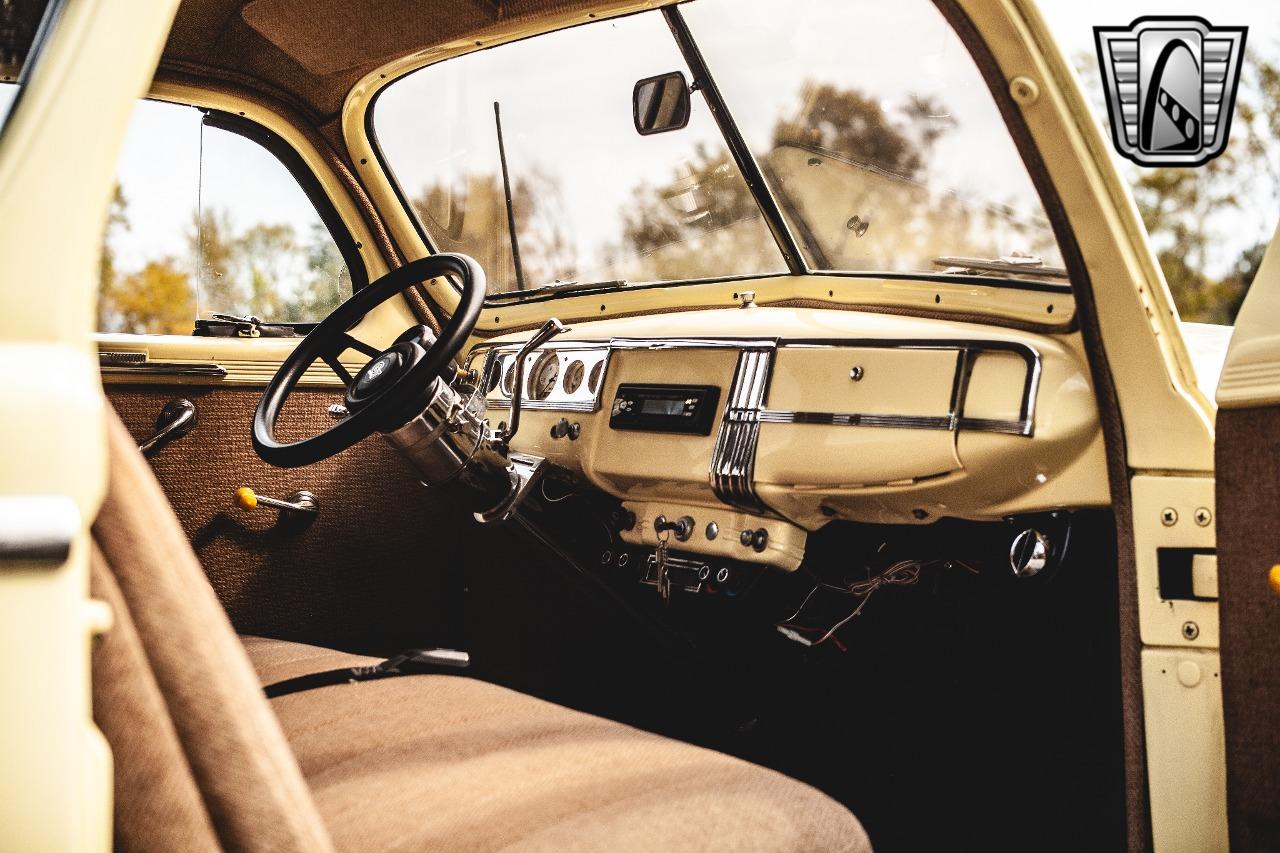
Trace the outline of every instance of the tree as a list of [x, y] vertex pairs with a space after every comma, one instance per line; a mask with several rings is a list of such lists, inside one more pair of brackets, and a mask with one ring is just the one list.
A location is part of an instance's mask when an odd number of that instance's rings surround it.
[[[1142, 168], [1126, 163], [1121, 166], [1129, 178], [1137, 206], [1182, 320], [1231, 325], [1255, 274], [1270, 233], [1260, 233], [1254, 241], [1241, 231], [1257, 219], [1253, 211], [1259, 186], [1270, 199], [1269, 211], [1280, 205], [1280, 172], [1274, 159], [1280, 140], [1280, 68], [1251, 49], [1244, 56], [1231, 139], [1225, 152], [1204, 166], [1193, 168]], [[1086, 53], [1075, 60], [1100, 115], [1109, 118], [1102, 95], [1096, 57]], [[1248, 240], [1235, 257], [1224, 256], [1223, 244], [1240, 245], [1241, 236]]]
[[350, 293], [350, 277], [344, 261], [327, 229], [319, 222], [314, 222], [304, 242], [291, 224], [258, 222], [238, 234], [226, 210], [211, 209], [194, 216], [190, 236], [191, 248], [198, 260], [201, 312], [257, 316], [275, 322], [307, 322], [322, 319]]
[[[409, 204], [441, 248], [464, 252], [473, 256], [487, 273], [488, 293], [515, 290], [515, 274], [504, 188], [499, 175], [491, 173], [467, 174], [456, 184], [436, 182], [425, 187]], [[525, 174], [514, 177], [512, 188], [512, 205], [525, 283], [531, 288], [559, 281], [574, 281], [579, 273], [576, 248], [564, 225], [566, 220], [563, 195], [558, 180], [546, 171], [535, 167]]]
[[195, 303], [188, 274], [179, 268], [174, 259], [165, 257], [147, 262], [141, 270], [113, 278], [104, 289], [101, 302], [104, 329], [139, 334], [190, 334], [195, 314]]
[[[934, 98], [913, 95], [891, 114], [870, 94], [825, 83], [806, 82], [800, 89], [795, 110], [775, 123], [770, 151], [757, 159], [788, 220], [818, 268], [851, 269], [932, 269], [932, 257], [985, 246], [993, 256], [1008, 252], [1006, 237], [1021, 236], [1028, 251], [1053, 243], [1047, 224], [1018, 220], [1006, 206], [975, 209], [959, 196], [934, 189], [925, 180], [933, 144], [958, 124], [948, 108]], [[726, 149], [698, 147], [664, 186], [638, 186], [632, 203], [623, 211], [623, 242], [613, 250], [620, 264], [632, 256], [632, 278], [665, 280], [754, 272], [777, 265], [777, 256], [749, 189]]]

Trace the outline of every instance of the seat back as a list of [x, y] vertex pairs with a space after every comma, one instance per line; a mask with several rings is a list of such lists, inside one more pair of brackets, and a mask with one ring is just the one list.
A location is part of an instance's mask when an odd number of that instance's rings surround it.
[[157, 481], [116, 416], [111, 415], [108, 433], [110, 469], [109, 492], [94, 527], [93, 593], [113, 605], [117, 625], [94, 652], [94, 716], [113, 749], [116, 787], [116, 843], [123, 849], [227, 849], [251, 851], [329, 851], [333, 846], [294, 756], [260, 688], [251, 665]]

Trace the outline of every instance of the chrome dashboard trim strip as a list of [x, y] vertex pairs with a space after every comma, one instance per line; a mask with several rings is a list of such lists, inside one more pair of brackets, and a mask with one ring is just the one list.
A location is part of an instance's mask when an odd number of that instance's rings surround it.
[[806, 411], [762, 410], [757, 417], [760, 423], [815, 424], [837, 426], [856, 426], [913, 429], [954, 430], [953, 419], [949, 416], [883, 415], [879, 414], [810, 412]]
[[724, 504], [753, 513], [768, 513], [768, 509], [760, 500], [754, 489], [754, 466], [759, 436], [759, 420], [772, 372], [774, 347], [772, 343], [741, 350], [712, 455], [709, 478], [713, 492]]
[[[599, 407], [599, 401], [567, 401], [563, 402], [546, 400], [534, 400], [522, 399], [521, 408], [529, 410], [542, 410], [587, 413], [596, 411]], [[511, 403], [510, 398], [486, 399], [486, 407], [490, 409], [511, 409]]]
[[103, 361], [99, 363], [101, 374], [131, 375], [199, 376], [223, 379], [228, 371], [220, 365], [213, 363], [129, 361], [109, 362]]

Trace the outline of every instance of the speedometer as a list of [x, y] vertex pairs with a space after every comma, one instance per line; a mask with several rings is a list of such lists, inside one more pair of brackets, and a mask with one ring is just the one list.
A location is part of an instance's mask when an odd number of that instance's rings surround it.
[[555, 388], [559, 373], [559, 358], [555, 352], [547, 352], [542, 354], [534, 364], [529, 384], [528, 394], [530, 399], [537, 400], [547, 399]]

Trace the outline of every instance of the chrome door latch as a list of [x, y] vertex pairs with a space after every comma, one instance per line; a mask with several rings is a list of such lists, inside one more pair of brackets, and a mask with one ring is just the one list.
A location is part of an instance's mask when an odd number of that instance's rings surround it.
[[139, 444], [139, 450], [144, 456], [149, 458], [170, 442], [183, 437], [197, 425], [196, 406], [188, 399], [175, 399], [166, 404], [161, 410], [156, 421], [156, 432]]

